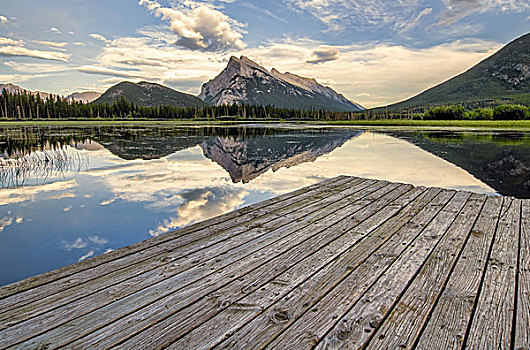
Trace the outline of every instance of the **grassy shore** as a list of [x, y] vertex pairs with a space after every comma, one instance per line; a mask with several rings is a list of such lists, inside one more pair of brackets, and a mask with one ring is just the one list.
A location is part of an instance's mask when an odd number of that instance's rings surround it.
[[260, 124], [273, 124], [284, 123], [302, 125], [352, 126], [365, 127], [369, 126], [374, 127], [421, 128], [452, 128], [475, 129], [513, 130], [526, 131], [530, 131], [530, 120], [506, 121], [488, 121], [466, 120], [445, 121], [431, 120], [400, 120], [396, 119], [392, 120], [357, 120], [335, 121], [304, 121], [282, 120], [233, 120], [229, 121], [223, 120], [108, 120], [103, 119], [99, 120], [76, 121], [54, 120], [14, 121], [0, 121], [0, 127], [27, 126], [102, 126], [125, 125], [182, 125], [186, 126], [201, 125], [221, 125]]

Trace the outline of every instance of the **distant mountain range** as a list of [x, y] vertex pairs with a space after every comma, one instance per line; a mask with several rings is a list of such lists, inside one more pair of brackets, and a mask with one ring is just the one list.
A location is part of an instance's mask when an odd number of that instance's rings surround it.
[[[7, 84], [0, 84], [0, 92], [6, 89], [9, 93], [14, 94], [21, 94], [25, 92], [32, 95], [36, 96], [38, 94], [41, 99], [45, 99], [49, 97], [50, 93], [38, 91], [34, 91], [28, 90], [13, 84], [9, 83]], [[86, 92], [75, 92], [64, 97], [70, 100], [78, 102], [89, 103], [95, 100], [101, 96], [101, 93], [96, 92], [92, 91], [88, 91]]]
[[125, 81], [118, 84], [110, 88], [94, 102], [97, 103], [112, 103], [122, 97], [128, 101], [140, 106], [151, 107], [156, 106], [169, 105], [179, 107], [202, 107], [207, 106], [207, 103], [192, 95], [180, 92], [170, 88], [155, 83], [145, 82], [134, 83]]
[[218, 105], [237, 103], [244, 103], [254, 105], [270, 105], [281, 108], [314, 109], [321, 109], [337, 111], [359, 111], [365, 108], [350, 101], [330, 88], [319, 84], [315, 79], [306, 78], [290, 73], [283, 74], [274, 69], [270, 71], [244, 56], [237, 58], [232, 56], [229, 61], [227, 67], [216, 77], [203, 85], [199, 97], [209, 104]]
[[66, 97], [70, 100], [77, 102], [89, 103], [94, 101], [99, 98], [102, 94], [98, 92], [90, 91], [86, 91], [88, 92], [76, 92], [69, 95]]
[[496, 53], [482, 61], [467, 71], [402, 102], [391, 105], [388, 107], [408, 107], [434, 105], [501, 98], [519, 97], [521, 95], [530, 94], [530, 34], [526, 34], [506, 45]]

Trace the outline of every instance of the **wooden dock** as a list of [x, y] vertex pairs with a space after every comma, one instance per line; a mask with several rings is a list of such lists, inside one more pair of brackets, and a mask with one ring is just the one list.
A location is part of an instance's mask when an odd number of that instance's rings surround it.
[[243, 348], [316, 349], [530, 349], [530, 201], [504, 197], [493, 197], [465, 192], [341, 176], [106, 254], [0, 288], [0, 348], [35, 349], [72, 348], [169, 349]]

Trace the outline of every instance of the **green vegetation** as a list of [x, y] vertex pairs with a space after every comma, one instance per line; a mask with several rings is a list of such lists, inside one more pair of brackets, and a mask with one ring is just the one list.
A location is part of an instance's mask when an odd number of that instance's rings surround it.
[[530, 61], [530, 34], [526, 34], [506, 45], [502, 49], [465, 72], [402, 102], [389, 106], [390, 109], [398, 109], [447, 104], [452, 104], [475, 101], [483, 101], [504, 100], [503, 103], [517, 103], [529, 105], [530, 99], [530, 79], [524, 78]]
[[177, 123], [228, 124], [247, 122], [280, 122], [323, 123], [327, 124], [413, 127], [449, 127], [509, 129], [513, 128], [530, 129], [530, 109], [521, 105], [502, 105], [495, 108], [480, 108], [470, 111], [460, 106], [433, 107], [425, 115], [392, 113], [377, 114], [372, 110], [357, 112], [335, 112], [320, 110], [300, 110], [275, 108], [271, 106], [254, 106], [244, 105], [193, 107], [181, 108], [169, 106], [151, 107], [141, 107], [122, 98], [112, 104], [104, 103], [85, 104], [80, 102], [72, 102], [54, 95], [44, 100], [35, 95], [25, 94], [10, 94], [4, 90], [0, 96], [0, 116], [3, 121], [21, 121], [46, 124], [50, 120], [62, 123], [85, 123], [93, 121], [100, 125], [110, 124], [122, 121], [154, 123]]
[[493, 109], [489, 108], [481, 108], [471, 111], [467, 111], [461, 106], [440, 106], [431, 108], [430, 110], [426, 112], [423, 118], [425, 120], [526, 120], [526, 119], [530, 120], [530, 108], [520, 105], [500, 105]]
[[206, 107], [208, 104], [193, 95], [183, 93], [161, 85], [153, 83], [145, 82], [134, 83], [124, 81], [110, 88], [94, 102], [97, 104], [112, 104], [121, 98], [135, 104], [136, 106], [145, 107], [166, 106], [166, 105], [183, 108], [190, 107]]

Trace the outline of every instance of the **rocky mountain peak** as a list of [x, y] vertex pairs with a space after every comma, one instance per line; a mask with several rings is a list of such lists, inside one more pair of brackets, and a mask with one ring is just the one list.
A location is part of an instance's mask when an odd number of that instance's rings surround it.
[[283, 74], [274, 68], [270, 71], [245, 56], [239, 58], [231, 56], [226, 68], [217, 76], [203, 85], [199, 97], [206, 102], [216, 105], [239, 103], [244, 103], [256, 105], [272, 105], [282, 108], [295, 108], [310, 109], [315, 108], [331, 110], [363, 110], [361, 106], [353, 103], [330, 88], [321, 85], [313, 78], [305, 78], [289, 72]]

